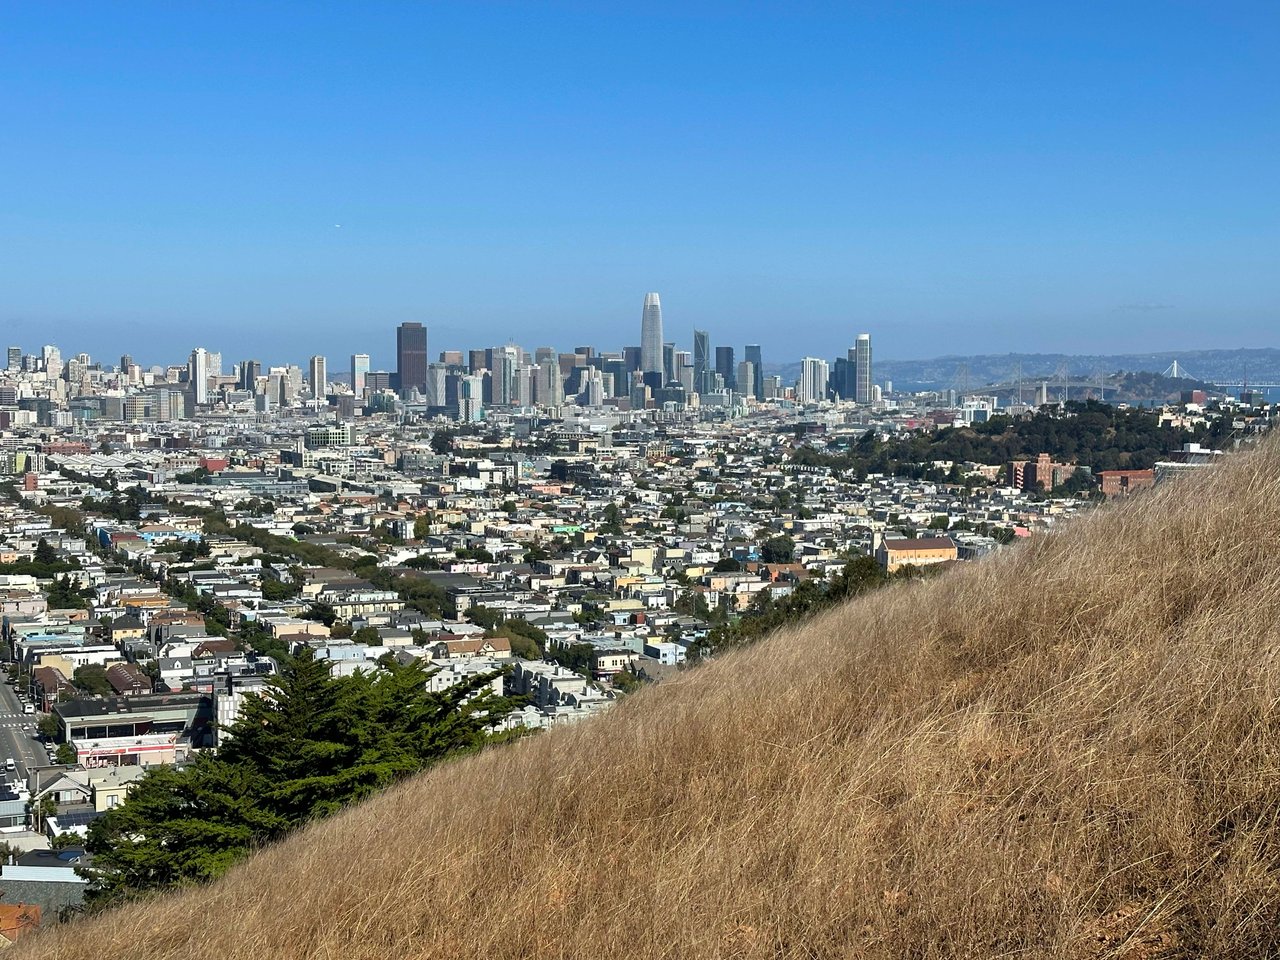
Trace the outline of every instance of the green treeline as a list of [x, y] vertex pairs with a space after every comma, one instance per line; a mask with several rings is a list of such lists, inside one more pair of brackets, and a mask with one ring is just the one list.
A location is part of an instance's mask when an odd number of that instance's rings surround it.
[[759, 592], [748, 610], [739, 618], [715, 623], [700, 646], [707, 652], [749, 645], [784, 627], [793, 627], [818, 614], [847, 600], [896, 581], [923, 576], [925, 571], [912, 567], [905, 567], [892, 574], [886, 573], [873, 557], [858, 557], [848, 562], [840, 573], [830, 579], [815, 577], [797, 582], [791, 594], [775, 599], [767, 589]]
[[864, 477], [873, 473], [925, 478], [933, 460], [967, 461], [995, 465], [1048, 453], [1058, 462], [1076, 463], [1100, 470], [1149, 468], [1158, 460], [1190, 441], [1219, 445], [1230, 429], [1230, 423], [1221, 417], [1210, 426], [1188, 430], [1160, 425], [1159, 413], [1143, 408], [1122, 409], [1093, 400], [1067, 403], [1065, 415], [1052, 408], [1044, 408], [1029, 417], [1017, 418], [1001, 415], [971, 426], [943, 428], [933, 433], [916, 433], [884, 441], [869, 432], [843, 450], [820, 451], [802, 445], [791, 457], [797, 465], [828, 466]]
[[151, 767], [122, 805], [107, 812], [90, 826], [87, 846], [95, 860], [84, 870], [91, 880], [91, 904], [98, 906], [162, 888], [211, 880], [264, 843], [275, 841], [318, 817], [327, 816], [441, 760], [475, 750], [496, 739], [493, 728], [515, 705], [515, 701], [494, 695], [488, 686], [499, 674], [482, 674], [436, 694], [426, 690], [432, 670], [418, 661], [402, 666], [389, 656], [378, 671], [333, 679], [327, 663], [304, 651], [284, 664], [280, 676], [270, 679], [266, 696], [249, 696], [216, 755], [203, 752], [185, 767]]

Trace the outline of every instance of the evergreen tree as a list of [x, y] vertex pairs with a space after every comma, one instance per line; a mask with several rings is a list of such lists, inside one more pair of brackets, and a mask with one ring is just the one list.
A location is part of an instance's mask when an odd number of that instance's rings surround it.
[[216, 756], [204, 754], [183, 769], [160, 767], [149, 769], [125, 802], [91, 824], [87, 848], [93, 853], [91, 899], [104, 903], [168, 886], [213, 879], [259, 844], [274, 841], [317, 817], [329, 815], [447, 757], [477, 749], [492, 739], [492, 727], [516, 705], [488, 689], [498, 673], [480, 674], [441, 692], [427, 692], [431, 671], [419, 660], [403, 666], [388, 656], [375, 672], [333, 679], [326, 664], [306, 649], [286, 662], [263, 696], [247, 697], [237, 722], [223, 734], [226, 740]]

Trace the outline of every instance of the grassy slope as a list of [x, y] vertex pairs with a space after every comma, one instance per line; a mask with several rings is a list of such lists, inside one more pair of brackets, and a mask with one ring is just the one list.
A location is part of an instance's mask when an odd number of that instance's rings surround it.
[[605, 718], [439, 769], [258, 856], [216, 885], [45, 933], [14, 956], [82, 960], [110, 957], [330, 958], [701, 957], [1057, 957], [1258, 956], [1280, 949], [1280, 737], [1280, 564], [1280, 447], [1272, 445], [1205, 476], [1097, 513], [1058, 535], [930, 582], [890, 588], [746, 652], [639, 695]]

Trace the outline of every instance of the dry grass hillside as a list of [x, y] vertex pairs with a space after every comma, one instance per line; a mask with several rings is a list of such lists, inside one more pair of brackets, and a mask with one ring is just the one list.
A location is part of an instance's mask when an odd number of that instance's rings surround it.
[[410, 958], [1053, 957], [1261, 957], [1280, 953], [1280, 450], [1272, 443], [1213, 472], [1096, 513], [1060, 534], [932, 581], [887, 589], [749, 650], [639, 695], [604, 719], [445, 766], [257, 856], [218, 883], [48, 932], [20, 946], [14, 957], [77, 960], [112, 958]]

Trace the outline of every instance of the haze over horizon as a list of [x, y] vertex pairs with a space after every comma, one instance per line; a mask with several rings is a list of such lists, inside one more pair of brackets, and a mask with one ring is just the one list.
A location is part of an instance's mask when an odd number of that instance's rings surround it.
[[8, 149], [1, 151], [0, 321], [7, 344], [52, 343], [106, 357], [127, 349], [145, 363], [179, 362], [193, 346], [279, 359], [367, 352], [386, 367], [400, 321], [427, 323], [431, 352], [499, 344], [618, 347], [638, 343], [644, 292], [661, 292], [667, 338], [688, 349], [694, 327], [710, 330], [713, 343], [762, 343], [767, 363], [841, 353], [868, 330], [882, 359], [1016, 352], [1116, 353], [1273, 344], [1280, 290], [1280, 200], [1271, 183], [1280, 130], [1280, 6], [1246, 2], [1209, 5], [893, 5], [651, 4], [599, 11], [581, 3], [382, 5], [9, 5], [0, 43], [0, 78], [12, 93], [0, 108]]

